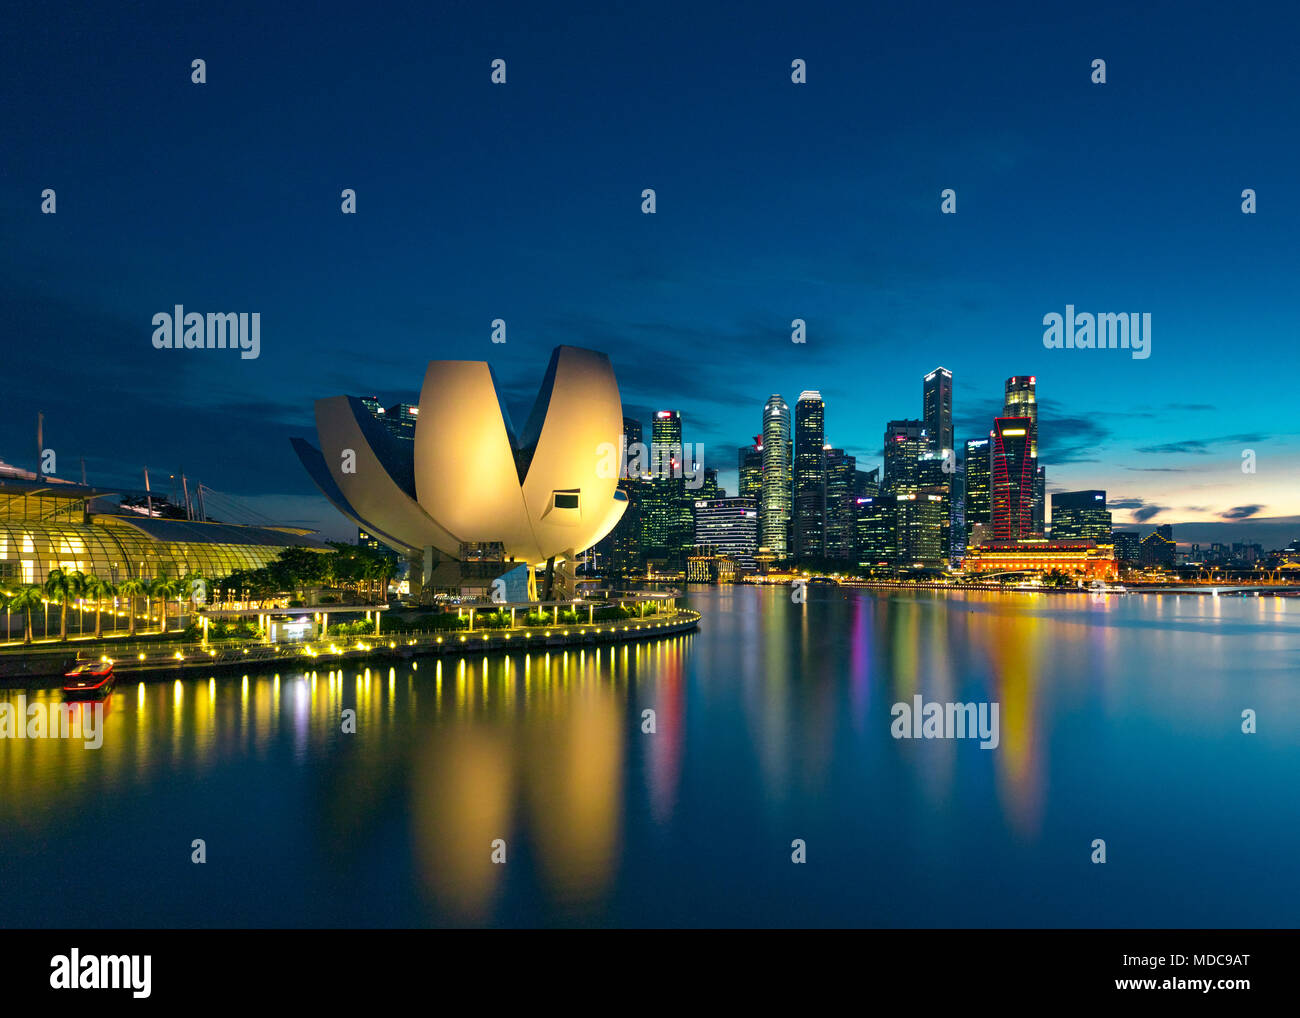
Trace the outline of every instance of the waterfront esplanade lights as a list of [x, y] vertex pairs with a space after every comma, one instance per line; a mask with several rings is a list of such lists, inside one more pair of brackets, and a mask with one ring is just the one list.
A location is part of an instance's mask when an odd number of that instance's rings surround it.
[[[541, 388], [522, 432], [514, 430], [486, 361], [430, 361], [421, 388], [413, 442], [393, 433], [355, 397], [337, 396], [316, 401], [315, 412], [320, 449], [294, 438], [295, 450], [322, 493], [349, 519], [415, 563], [424, 563], [424, 584], [434, 581], [428, 567], [451, 582], [473, 551], [474, 565], [491, 567], [478, 553], [491, 548], [487, 558], [503, 562], [502, 574], [522, 565], [569, 563], [611, 531], [626, 508], [626, 496], [617, 490], [618, 470], [608, 470], [608, 448], [618, 449], [622, 432], [621, 400], [609, 357], [594, 351], [561, 345], [553, 351]], [[529, 567], [529, 597], [536, 596]]]

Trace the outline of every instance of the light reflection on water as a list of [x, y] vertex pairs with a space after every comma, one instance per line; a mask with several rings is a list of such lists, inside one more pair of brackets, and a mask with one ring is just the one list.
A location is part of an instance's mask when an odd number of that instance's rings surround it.
[[[608, 923], [630, 925], [1289, 925], [1300, 902], [1300, 882], [1288, 861], [1300, 845], [1296, 812], [1278, 814], [1275, 796], [1294, 794], [1300, 606], [1283, 600], [1140, 596], [1102, 598], [811, 591], [807, 605], [792, 605], [785, 591], [741, 587], [692, 593], [705, 618], [699, 633], [638, 644], [266, 674], [197, 676], [169, 682], [121, 683], [111, 700], [102, 750], [88, 752], [77, 742], [0, 741], [0, 925], [367, 925]], [[890, 739], [890, 706], [920, 693], [926, 700], [999, 702], [1000, 746], [987, 752], [968, 741]], [[96, 853], [119, 878], [71, 903], [41, 893]], [[1102, 835], [1116, 848], [1104, 874], [1087, 866], [1088, 843]], [[1245, 896], [1245, 872], [1275, 875], [1270, 897]], [[189, 842], [205, 837], [211, 862], [201, 870], [189, 863]], [[809, 865], [790, 865], [791, 838], [808, 839]], [[1240, 735], [1240, 710], [1258, 711], [1260, 734]], [[656, 734], [642, 734], [642, 710], [656, 711]], [[493, 840], [505, 839], [506, 865], [491, 862]], [[342, 732], [344, 711], [356, 711], [356, 735]], [[57, 693], [28, 691], [29, 701], [52, 702]]]

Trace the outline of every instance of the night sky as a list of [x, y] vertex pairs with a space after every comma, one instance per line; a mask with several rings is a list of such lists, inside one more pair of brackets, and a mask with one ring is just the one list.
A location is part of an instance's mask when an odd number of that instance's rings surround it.
[[[1299, 15], [1282, 5], [1086, 4], [1052, 15], [1039, 5], [813, 4], [567, 5], [570, 13], [478, 2], [428, 5], [318, 5], [284, 16], [228, 4], [104, 5], [95, 13], [59, 13], [43, 4], [10, 4], [0, 45], [0, 259], [0, 460], [33, 469], [37, 411], [63, 476], [76, 479], [83, 454], [92, 483], [140, 488], [139, 468], [189, 474], [280, 519], [356, 536], [315, 491], [289, 446], [290, 435], [313, 437], [312, 400], [342, 392], [414, 400], [429, 358], [488, 359], [521, 421], [555, 344], [587, 345], [612, 355], [627, 415], [681, 409], [685, 434], [734, 491], [736, 447], [753, 439], [766, 397], [819, 388], [826, 400], [827, 440], [875, 466], [886, 420], [921, 415], [921, 376], [939, 364], [953, 370], [957, 441], [986, 434], [1008, 374], [1036, 374], [1041, 402], [1040, 451], [1051, 489], [1106, 488], [1118, 522], [1173, 523], [1181, 540], [1261, 540], [1274, 547], [1300, 535], [1295, 412]], [[178, 303], [196, 312], [261, 312], [261, 356], [153, 349], [151, 317]], [[1042, 317], [1069, 304], [1084, 312], [1151, 312], [1153, 352], [1044, 349]], [[340, 213], [342, 189], [356, 189], [358, 215]], [[807, 345], [790, 342], [791, 319], [807, 320]], [[956, 190], [957, 215], [940, 214], [942, 189]], [[57, 214], [40, 214], [42, 189], [56, 189]], [[507, 60], [507, 84], [491, 84], [492, 59]], [[641, 214], [642, 189], [657, 190], [657, 214]], [[807, 60], [807, 85], [790, 82], [793, 59]], [[1258, 214], [1241, 213], [1243, 188], [1257, 191]], [[190, 83], [192, 59], [206, 60], [207, 83]], [[494, 318], [507, 321], [507, 344], [490, 343]], [[1091, 83], [1093, 59], [1106, 60], [1106, 84]], [[1242, 450], [1255, 450], [1257, 473], [1242, 473]]]

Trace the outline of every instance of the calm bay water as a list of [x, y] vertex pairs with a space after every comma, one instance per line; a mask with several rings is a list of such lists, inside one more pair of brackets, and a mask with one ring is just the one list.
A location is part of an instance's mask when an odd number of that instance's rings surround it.
[[[693, 590], [689, 601], [705, 615], [697, 634], [611, 649], [421, 660], [416, 666], [186, 678], [176, 683], [119, 684], [98, 752], [70, 742], [0, 740], [0, 926], [315, 926], [540, 925], [713, 926], [1296, 926], [1300, 908], [1300, 602], [1266, 598], [875, 593], [810, 588], [807, 605], [791, 604], [787, 590], [745, 588]], [[983, 751], [974, 740], [894, 740], [890, 707], [919, 693], [928, 701], [999, 702], [1000, 746]], [[1241, 711], [1257, 711], [1258, 734], [1241, 734]], [[1091, 864], [1092, 839], [1106, 839], [1107, 864]], [[791, 864], [793, 839], [806, 841], [807, 864]], [[189, 861], [195, 838], [206, 840], [207, 864]], [[357, 734], [341, 733], [343, 710], [357, 711]], [[495, 838], [506, 840], [506, 865], [490, 862]], [[641, 733], [644, 709], [656, 711], [657, 733]]]

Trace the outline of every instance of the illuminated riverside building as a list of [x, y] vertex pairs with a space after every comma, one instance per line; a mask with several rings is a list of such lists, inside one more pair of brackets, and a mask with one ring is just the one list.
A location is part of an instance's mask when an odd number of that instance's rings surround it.
[[697, 499], [694, 504], [694, 546], [715, 549], [717, 553], [731, 557], [750, 573], [755, 569], [754, 557], [758, 546], [758, 516], [757, 505], [753, 498]]
[[800, 394], [795, 410], [793, 493], [794, 497], [792, 524], [794, 540], [793, 554], [798, 558], [820, 558], [825, 556], [826, 497], [825, 428], [825, 405], [819, 391], [806, 391]]
[[954, 438], [952, 418], [952, 373], [945, 368], [938, 367], [923, 378], [923, 420], [930, 451], [940, 453], [954, 448]]
[[991, 455], [991, 518], [994, 541], [1006, 541], [1029, 537], [1032, 533], [1032, 501], [1036, 475], [1036, 462], [1032, 452], [1031, 420], [1026, 417], [995, 418]]
[[860, 566], [893, 566], [896, 558], [897, 546], [896, 533], [897, 497], [888, 495], [869, 495], [856, 498], [856, 557]]
[[856, 523], [856, 495], [854, 490], [856, 478], [856, 457], [847, 454], [841, 449], [828, 447], [824, 450], [826, 467], [826, 493], [825, 556], [831, 559], [852, 561], [854, 556]]
[[987, 524], [991, 522], [991, 454], [992, 444], [989, 438], [967, 440], [965, 444], [965, 461], [964, 465], [965, 489], [964, 521], [968, 528], [975, 524]]
[[1030, 529], [1026, 533], [1043, 534], [1045, 521], [1046, 491], [1045, 469], [1038, 464], [1038, 434], [1036, 376], [1011, 376], [1005, 382], [1003, 417], [1010, 418], [1019, 417], [1028, 418], [1029, 454], [1034, 460], [1034, 475], [1029, 497], [1030, 509]]
[[1172, 526], [1162, 525], [1140, 542], [1139, 551], [1139, 561], [1144, 567], [1170, 569], [1176, 565], [1177, 558], [1176, 543], [1172, 537]]
[[[335, 396], [315, 402], [319, 449], [297, 438], [292, 442], [305, 468], [325, 496], [346, 517], [403, 555], [412, 566], [411, 592], [432, 595], [433, 590], [487, 590], [491, 584], [478, 563], [466, 560], [466, 550], [485, 544], [501, 547], [501, 576], [521, 570], [526, 575], [529, 599], [552, 600], [570, 596], [576, 558], [612, 530], [628, 506], [615, 471], [602, 468], [599, 448], [618, 443], [623, 419], [618, 387], [607, 355], [562, 345], [554, 350], [538, 395], [523, 431], [512, 429], [487, 362], [434, 360], [425, 369], [413, 442], [396, 439], [355, 397]], [[547, 584], [538, 597], [535, 567], [545, 566]]]
[[1090, 540], [1060, 540], [1041, 538], [1028, 538], [1023, 540], [996, 541], [968, 547], [963, 564], [964, 572], [976, 574], [1061, 571], [1087, 580], [1109, 580], [1119, 575], [1113, 548]]
[[883, 444], [884, 472], [882, 491], [897, 494], [912, 490], [918, 485], [917, 462], [922, 453], [928, 450], [923, 422], [919, 420], [897, 420], [887, 423]]
[[10, 589], [17, 584], [44, 583], [51, 569], [78, 571], [115, 583], [167, 575], [174, 580], [192, 572], [214, 580], [238, 570], [254, 570], [268, 565], [286, 548], [301, 547], [322, 552], [331, 550], [308, 529], [294, 527], [252, 526], [115, 513], [107, 490], [49, 479], [33, 480], [0, 478], [0, 588]]
[[1085, 490], [1081, 491], [1054, 493], [1051, 497], [1051, 536], [1053, 540], [1066, 539], [1091, 539], [1100, 544], [1112, 543], [1112, 516], [1106, 505], [1106, 492], [1101, 490]]
[[633, 463], [634, 448], [643, 443], [643, 430], [641, 421], [625, 416], [623, 420], [620, 477], [617, 487], [627, 500], [627, 509], [612, 531], [596, 545], [597, 558], [604, 572], [624, 576], [638, 572], [641, 565], [641, 493], [644, 480], [639, 469], [649, 465], [645, 462]]
[[1139, 561], [1140, 553], [1139, 533], [1135, 531], [1127, 531], [1115, 530], [1111, 533], [1117, 561], [1122, 568], [1134, 565]]
[[762, 424], [762, 495], [760, 513], [760, 544], [778, 559], [786, 559], [789, 549], [787, 532], [791, 516], [791, 421], [789, 407], [780, 395], [774, 393], [764, 406]]
[[896, 506], [896, 562], [899, 568], [941, 566], [947, 557], [946, 537], [948, 513], [948, 494], [946, 488], [922, 487], [916, 491], [895, 496]]
[[738, 496], [754, 499], [757, 506], [761, 502], [763, 467], [762, 459], [763, 451], [761, 436], [756, 436], [753, 445], [738, 448]]
[[919, 457], [916, 465], [918, 489], [942, 496], [944, 513], [941, 540], [943, 550], [942, 555], [946, 559], [950, 554], [952, 530], [954, 473], [955, 461], [948, 458], [951, 449], [942, 452], [930, 451], [923, 452]]

